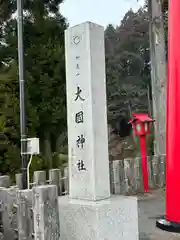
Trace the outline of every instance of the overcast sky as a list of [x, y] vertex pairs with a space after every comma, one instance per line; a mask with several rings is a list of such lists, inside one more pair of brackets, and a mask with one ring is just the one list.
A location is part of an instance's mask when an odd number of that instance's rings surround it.
[[137, 9], [144, 4], [144, 0], [139, 0], [137, 3], [137, 0], [65, 0], [63, 4], [60, 5], [60, 10], [63, 15], [67, 18], [71, 26], [87, 21], [95, 22], [96, 23], [101, 25], [106, 26], [110, 23], [115, 25], [119, 25], [119, 24], [122, 19], [124, 15], [130, 8]]

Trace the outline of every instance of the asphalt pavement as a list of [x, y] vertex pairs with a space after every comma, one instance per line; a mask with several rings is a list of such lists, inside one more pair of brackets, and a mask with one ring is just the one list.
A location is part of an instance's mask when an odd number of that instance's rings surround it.
[[139, 200], [139, 222], [140, 240], [180, 240], [180, 234], [171, 233], [157, 229], [156, 226], [156, 219], [164, 214], [165, 210], [165, 202], [164, 191], [162, 190], [155, 190], [157, 191], [152, 191], [152, 192], [142, 196], [138, 196]]

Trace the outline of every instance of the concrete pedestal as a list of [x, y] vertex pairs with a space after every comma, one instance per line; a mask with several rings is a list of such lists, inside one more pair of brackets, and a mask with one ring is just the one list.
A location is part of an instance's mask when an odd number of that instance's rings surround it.
[[68, 196], [63, 197], [59, 197], [59, 205], [60, 227], [60, 236], [61, 240], [139, 240], [138, 223], [138, 202], [136, 197], [113, 196], [108, 199], [99, 201], [89, 201], [69, 199]]

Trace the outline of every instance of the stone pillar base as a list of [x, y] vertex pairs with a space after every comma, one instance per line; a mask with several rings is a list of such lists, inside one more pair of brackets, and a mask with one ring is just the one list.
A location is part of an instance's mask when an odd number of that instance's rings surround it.
[[138, 221], [138, 202], [136, 197], [113, 196], [108, 199], [94, 202], [94, 201], [73, 200], [66, 196], [62, 197], [61, 195], [58, 200], [59, 205], [60, 227], [60, 236], [61, 240], [139, 240]]

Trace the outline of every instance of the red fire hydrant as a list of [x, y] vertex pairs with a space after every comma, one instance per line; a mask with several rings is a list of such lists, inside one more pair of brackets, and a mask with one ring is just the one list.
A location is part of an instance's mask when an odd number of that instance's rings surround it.
[[150, 134], [150, 123], [153, 122], [153, 118], [152, 120], [148, 115], [149, 114], [133, 114], [133, 119], [128, 123], [131, 123], [136, 136], [137, 135], [140, 136], [140, 146], [142, 158], [142, 169], [143, 181], [144, 191], [147, 192], [149, 191], [148, 176], [147, 158], [146, 147], [146, 135], [149, 134]]

